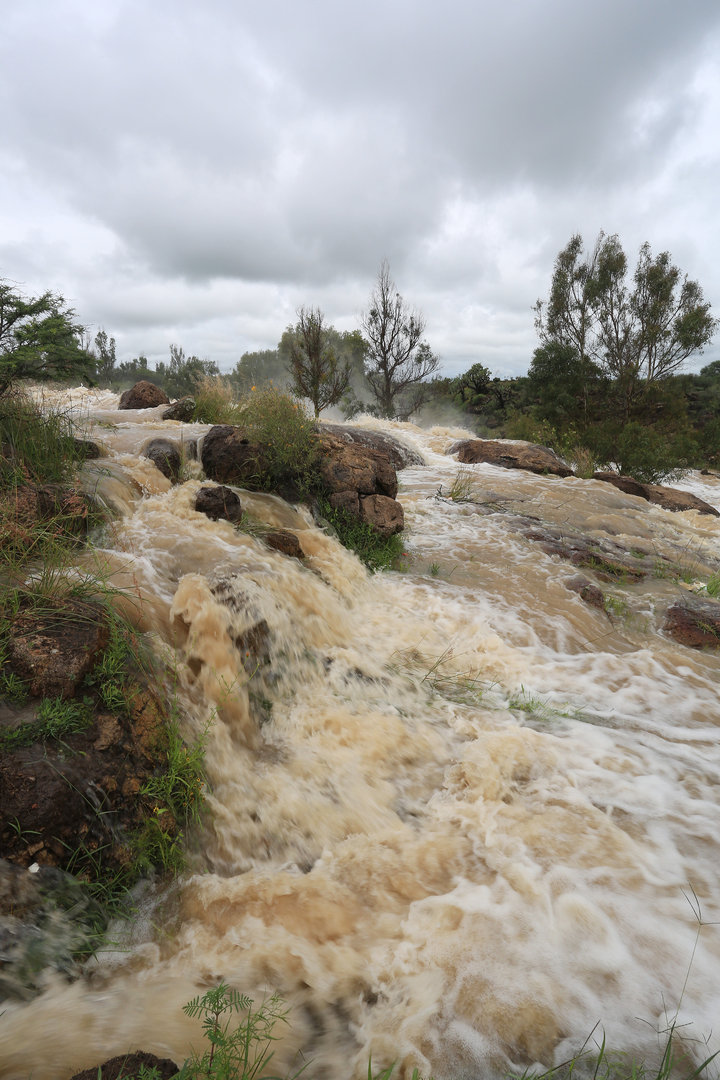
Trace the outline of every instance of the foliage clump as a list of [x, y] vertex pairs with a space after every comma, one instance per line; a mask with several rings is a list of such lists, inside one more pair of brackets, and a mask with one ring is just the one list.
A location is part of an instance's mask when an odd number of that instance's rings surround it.
[[319, 502], [319, 508], [323, 519], [330, 524], [341, 544], [355, 553], [362, 563], [372, 572], [391, 569], [402, 569], [402, 559], [404, 555], [404, 543], [401, 535], [395, 534], [385, 539], [370, 525], [364, 522], [343, 508], [332, 508], [327, 499], [321, 498]]
[[315, 480], [315, 469], [318, 453], [315, 424], [301, 401], [291, 395], [273, 387], [251, 391], [240, 403], [239, 422], [251, 443], [259, 445], [267, 465], [267, 473], [261, 477], [260, 485], [267, 490], [287, 485], [288, 479], [301, 490], [310, 488]]

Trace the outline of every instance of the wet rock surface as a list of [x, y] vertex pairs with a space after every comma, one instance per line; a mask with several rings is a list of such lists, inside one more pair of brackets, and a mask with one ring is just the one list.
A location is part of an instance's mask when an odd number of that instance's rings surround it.
[[83, 884], [71, 875], [52, 867], [34, 867], [31, 871], [0, 858], [0, 1002], [9, 998], [28, 1000], [41, 991], [48, 970], [59, 972], [69, 978], [79, 975], [79, 959], [93, 951], [108, 923], [107, 915]]
[[108, 642], [108, 627], [101, 608], [97, 605], [76, 600], [68, 600], [63, 603], [36, 610], [21, 611], [14, 621], [12, 638], [8, 647], [8, 663], [13, 672], [28, 683], [30, 694], [36, 697], [58, 697], [65, 699], [74, 696], [77, 687], [93, 666]]
[[332, 493], [354, 491], [361, 495], [379, 494], [394, 499], [398, 489], [396, 468], [391, 459], [383, 452], [373, 447], [364, 446], [323, 431], [319, 439], [319, 467], [321, 480], [326, 489]]
[[141, 380], [121, 395], [118, 406], [118, 410], [137, 410], [153, 408], [165, 404], [170, 404], [169, 399], [163, 390], [146, 380]]
[[162, 420], [172, 420], [186, 423], [192, 421], [193, 416], [196, 405], [195, 399], [191, 396], [186, 396], [173, 403], [162, 415]]
[[566, 587], [579, 595], [584, 602], [602, 611], [605, 611], [605, 598], [601, 589], [582, 576], [576, 576], [565, 580]]
[[629, 477], [610, 472], [598, 472], [593, 474], [593, 479], [608, 483], [627, 494], [636, 496], [674, 512], [680, 512], [693, 509], [700, 513], [715, 516], [720, 516], [719, 512], [712, 506], [698, 497], [688, 492], [682, 490], [659, 485], [641, 483]]
[[453, 445], [448, 452], [457, 452], [459, 462], [466, 464], [487, 463], [510, 469], [522, 469], [538, 474], [545, 474], [566, 477], [574, 475], [572, 469], [549, 448], [534, 444], [501, 442], [497, 440], [476, 440], [463, 440]]
[[404, 512], [401, 504], [394, 499], [381, 495], [371, 495], [360, 500], [360, 520], [364, 523], [371, 525], [384, 539], [402, 531], [404, 527]]
[[576, 566], [592, 570], [599, 580], [608, 582], [617, 580], [640, 581], [648, 575], [648, 568], [643, 565], [643, 560], [637, 558], [621, 545], [605, 537], [601, 539], [567, 531], [525, 518], [520, 518], [509, 523], [509, 527], [522, 533], [525, 538], [539, 544], [548, 555], [560, 557]]
[[707, 598], [689, 596], [668, 608], [663, 629], [678, 643], [694, 649], [708, 649], [715, 652], [720, 651], [720, 602]]
[[31, 529], [39, 522], [55, 522], [61, 529], [63, 533], [79, 536], [86, 534], [94, 506], [92, 499], [85, 493], [56, 484], [28, 485], [17, 486], [3, 501], [6, 513], [12, 518], [18, 527]]
[[242, 507], [240, 497], [231, 489], [223, 485], [215, 487], [204, 487], [199, 489], [196, 496], [195, 507], [196, 511], [204, 514], [212, 520], [227, 520], [231, 522], [238, 522], [242, 517]]
[[270, 547], [279, 552], [288, 556], [300, 559], [304, 559], [304, 553], [296, 534], [290, 530], [278, 529], [262, 534], [262, 538]]
[[136, 1080], [143, 1065], [148, 1071], [154, 1067], [160, 1080], [170, 1080], [178, 1074], [179, 1068], [172, 1060], [165, 1058], [161, 1059], [152, 1054], [138, 1051], [110, 1058], [101, 1065], [75, 1073], [71, 1080], [98, 1080], [99, 1075], [104, 1080]]
[[358, 492], [348, 490], [331, 494], [329, 499], [330, 505], [334, 509], [341, 509], [356, 517], [360, 517], [360, 502]]
[[241, 428], [230, 425], [216, 425], [209, 430], [202, 443], [201, 454], [202, 466], [207, 476], [219, 483], [251, 484], [268, 471], [268, 463], [263, 454], [261, 447], [251, 443]]
[[73, 441], [77, 450], [87, 459], [98, 459], [104, 455], [99, 445], [93, 441], [81, 438], [74, 438]]
[[323, 422], [320, 426], [321, 434], [327, 433], [347, 443], [353, 443], [380, 452], [392, 463], [397, 471], [409, 466], [426, 464], [424, 458], [416, 451], [399, 440], [388, 434], [367, 429]]
[[163, 475], [174, 483], [179, 479], [182, 465], [180, 450], [175, 444], [166, 439], [158, 438], [150, 441], [143, 450], [143, 456], [151, 460]]

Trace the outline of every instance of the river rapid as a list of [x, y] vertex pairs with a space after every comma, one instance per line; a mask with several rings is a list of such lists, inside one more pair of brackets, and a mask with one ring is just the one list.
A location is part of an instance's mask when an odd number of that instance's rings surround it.
[[[691, 511], [676, 515], [595, 481], [546, 477], [484, 465], [465, 467], [474, 484], [474, 504], [444, 500], [459, 466], [445, 451], [464, 431], [365, 420], [417, 450], [427, 463], [398, 473], [407, 525], [405, 571], [371, 575], [300, 507], [238, 490], [245, 508], [260, 521], [300, 532], [304, 564], [193, 510], [200, 466], [174, 488], [140, 452], [151, 437], [198, 439], [208, 428], [160, 421], [160, 410], [118, 413], [116, 394], [73, 391], [74, 409], [109, 456], [87, 466], [85, 481], [119, 512], [84, 565], [99, 559], [133, 598], [124, 606], [165, 660], [188, 740], [207, 728], [207, 821], [191, 839], [189, 870], [175, 886], [141, 891], [136, 921], [111, 928], [119, 947], [101, 953], [72, 985], [59, 979], [29, 1004], [6, 1003], [0, 1022], [0, 1075], [15, 1080], [57, 1080], [135, 1047], [181, 1062], [200, 1041], [199, 1026], [180, 1011], [183, 1004], [222, 979], [257, 1001], [277, 989], [291, 1009], [273, 1064], [277, 1073], [310, 1060], [305, 1076], [348, 1080], [397, 1061], [396, 1076], [467, 1080], [565, 1060], [599, 1024], [610, 1047], [652, 1059], [676, 1010], [686, 1046], [698, 1060], [720, 1047], [720, 928], [697, 923], [720, 921], [720, 657], [678, 646], [661, 630], [664, 610], [687, 586], [667, 577], [601, 587], [616, 600], [614, 618], [586, 604], [564, 584], [574, 571], [514, 528], [520, 514], [591, 537], [609, 537], [653, 563], [664, 557], [705, 577], [720, 565], [720, 520]], [[257, 670], [232, 642], [265, 621], [267, 663]], [[720, 508], [720, 481], [693, 475], [683, 485]]]

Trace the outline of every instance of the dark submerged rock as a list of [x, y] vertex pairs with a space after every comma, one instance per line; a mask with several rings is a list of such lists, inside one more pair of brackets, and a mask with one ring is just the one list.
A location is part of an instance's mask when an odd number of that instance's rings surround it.
[[173, 403], [162, 415], [162, 420], [172, 420], [182, 422], [191, 422], [196, 405], [195, 399], [191, 396], [186, 396]]
[[150, 441], [146, 446], [142, 455], [151, 460], [162, 473], [174, 483], [179, 479], [182, 463], [180, 451], [178, 447], [167, 439], [159, 438]]
[[87, 459], [98, 459], [103, 456], [102, 450], [98, 444], [90, 440], [79, 438], [74, 438], [73, 442], [77, 451]]
[[588, 579], [581, 576], [578, 576], [564, 580], [566, 587], [579, 595], [584, 602], [602, 611], [605, 611], [605, 599], [602, 590], [597, 586], [591, 583]]
[[690, 596], [668, 608], [663, 629], [677, 642], [690, 648], [701, 649], [707, 648], [713, 651], [720, 651], [720, 603], [710, 599]]
[[305, 555], [298, 538], [296, 534], [290, 530], [278, 529], [263, 534], [262, 539], [273, 549], [285, 555], [300, 559], [304, 559]]
[[204, 487], [199, 489], [196, 496], [195, 509], [215, 521], [222, 519], [232, 522], [240, 521], [242, 514], [242, 508], [241, 501], [237, 494], [225, 485], [215, 487]]
[[510, 469], [522, 469], [538, 474], [546, 474], [566, 477], [574, 475], [572, 469], [549, 448], [535, 444], [509, 443], [496, 440], [484, 440], [477, 439], [463, 441], [454, 445], [458, 453], [458, 460], [464, 464], [487, 463]]
[[118, 406], [118, 410], [137, 410], [153, 408], [163, 404], [170, 404], [169, 399], [163, 390], [147, 380], [141, 380], [121, 395]]

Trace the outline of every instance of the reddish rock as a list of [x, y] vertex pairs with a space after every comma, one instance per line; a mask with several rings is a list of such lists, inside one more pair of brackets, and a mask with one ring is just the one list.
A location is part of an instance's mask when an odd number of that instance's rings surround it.
[[12, 639], [9, 645], [8, 660], [14, 673], [29, 683], [30, 693], [34, 696], [66, 699], [73, 696], [78, 685], [94, 664], [107, 645], [109, 637], [107, 623], [102, 609], [97, 605], [70, 599], [56, 609], [21, 612], [14, 621]]
[[146, 380], [141, 380], [121, 395], [118, 406], [118, 410], [136, 410], [154, 408], [163, 404], [170, 404], [169, 399], [163, 390]]
[[677, 642], [688, 647], [699, 649], [707, 648], [714, 652], [720, 651], [720, 603], [713, 600], [689, 596], [668, 608], [663, 629]]
[[143, 455], [154, 463], [164, 476], [174, 483], [179, 479], [182, 465], [180, 450], [175, 444], [166, 439], [156, 438], [148, 443], [143, 451]]
[[87, 1069], [75, 1074], [70, 1080], [98, 1080], [99, 1075], [104, 1080], [135, 1080], [139, 1074], [142, 1065], [148, 1070], [155, 1068], [159, 1080], [171, 1080], [179, 1074], [179, 1067], [169, 1059], [161, 1059], [152, 1054], [140, 1051], [135, 1051], [106, 1060], [102, 1065]]
[[234, 523], [242, 518], [242, 508], [241, 501], [237, 494], [230, 488], [223, 486], [203, 487], [199, 489], [196, 496], [195, 510], [204, 514], [212, 520], [224, 519]]
[[702, 514], [720, 516], [720, 512], [714, 507], [698, 497], [688, 492], [659, 485], [649, 485], [644, 485], [647, 493], [646, 497], [652, 503], [674, 512], [680, 512], [688, 510], [695, 510]]
[[573, 475], [572, 469], [549, 448], [534, 444], [510, 443], [497, 440], [483, 440], [477, 439], [464, 441], [457, 445], [459, 462], [467, 464], [486, 463], [510, 469], [522, 469], [538, 474], [547, 474], [565, 477]]
[[720, 517], [720, 512], [703, 500], [688, 492], [660, 485], [646, 484], [638, 482], [632, 478], [611, 472], [599, 472], [592, 475], [594, 479], [609, 483], [625, 493], [637, 496], [673, 512], [680, 512], [693, 509], [701, 513]]
[[300, 559], [305, 557], [304, 553], [297, 536], [293, 531], [278, 529], [263, 534], [262, 539], [273, 549], [286, 555]]
[[348, 490], [331, 494], [329, 500], [330, 504], [333, 509], [338, 509], [343, 510], [355, 517], [360, 517], [360, 506], [359, 497], [357, 491]]
[[414, 465], [426, 465], [425, 461], [419, 453], [407, 446], [398, 439], [386, 433], [357, 427], [322, 422], [320, 429], [321, 433], [328, 433], [350, 444], [354, 443], [358, 445], [381, 453], [398, 470]]
[[319, 436], [319, 467], [322, 483], [329, 492], [336, 493], [352, 490], [361, 495], [379, 494], [394, 499], [398, 489], [395, 465], [385, 453], [373, 447], [348, 441], [324, 429]]
[[646, 486], [630, 477], [611, 472], [597, 472], [593, 474], [592, 479], [608, 483], [624, 493], [645, 499], [647, 499]]
[[401, 504], [395, 500], [383, 495], [371, 495], [360, 500], [360, 520], [371, 525], [379, 534], [385, 538], [400, 532], [404, 529], [404, 513]]
[[269, 472], [269, 464], [263, 454], [261, 447], [250, 443], [242, 428], [230, 425], [216, 425], [210, 429], [203, 441], [201, 451], [202, 466], [207, 476], [219, 483], [234, 483], [246, 486], [258, 486], [259, 481]]

